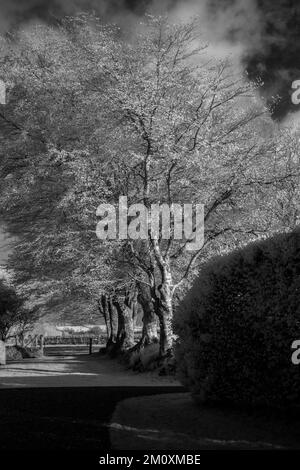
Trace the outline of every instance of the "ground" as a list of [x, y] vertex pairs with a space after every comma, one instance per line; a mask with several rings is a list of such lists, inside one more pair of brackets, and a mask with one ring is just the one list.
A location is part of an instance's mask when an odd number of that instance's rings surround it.
[[173, 379], [171, 382], [154, 374], [139, 374], [125, 369], [123, 365], [97, 354], [89, 355], [79, 355], [69, 356], [52, 356], [41, 359], [31, 359], [10, 363], [4, 368], [0, 368], [0, 450], [10, 449], [43, 450], [54, 449], [83, 450], [107, 450], [111, 447], [109, 433], [111, 416], [118, 402], [130, 397], [175, 392], [182, 389]]
[[[223, 408], [201, 407], [195, 404], [189, 395], [174, 378], [160, 377], [154, 372], [140, 374], [127, 369], [123, 364], [97, 353], [90, 356], [78, 350], [79, 354], [47, 356], [41, 359], [29, 359], [18, 362], [12, 362], [0, 370], [0, 451], [6, 449], [47, 450], [54, 449], [107, 451], [111, 448], [125, 450], [154, 450], [255, 449], [275, 449], [300, 448], [300, 429], [299, 416], [287, 415], [270, 412], [250, 412]], [[52, 354], [57, 354], [57, 350], [52, 350]]]
[[126, 370], [125, 366], [104, 356], [94, 354], [91, 356], [78, 354], [71, 356], [47, 356], [41, 359], [25, 359], [19, 362], [11, 362], [0, 370], [0, 389], [5, 388], [24, 388], [28, 387], [32, 388], [51, 387], [138, 387], [179, 386], [179, 384], [175, 379], [164, 377], [160, 377], [155, 373], [147, 373], [141, 374], [130, 370]]
[[119, 403], [113, 415], [111, 422], [111, 442], [114, 449], [146, 450], [241, 450], [300, 449], [300, 429], [299, 416], [291, 416], [272, 410], [248, 411], [222, 407], [199, 406], [192, 399], [189, 393], [173, 393], [153, 396], [131, 398]]

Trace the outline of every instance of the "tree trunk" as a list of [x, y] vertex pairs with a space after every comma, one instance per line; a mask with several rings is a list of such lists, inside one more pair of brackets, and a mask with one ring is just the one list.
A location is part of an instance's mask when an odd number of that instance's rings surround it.
[[98, 300], [98, 306], [99, 310], [103, 317], [105, 322], [107, 337], [106, 348], [107, 348], [111, 340], [111, 324], [109, 308], [109, 302], [106, 294], [102, 294], [100, 300]]
[[21, 347], [24, 347], [24, 340], [25, 340], [24, 336], [24, 332], [22, 332], [19, 334], [18, 341]]
[[162, 255], [158, 241], [154, 239], [152, 243], [155, 256], [161, 276], [161, 284], [158, 288], [158, 293], [157, 293], [154, 285], [152, 289], [152, 295], [154, 299], [155, 311], [159, 319], [160, 327], [160, 356], [164, 357], [165, 356], [172, 352], [173, 346], [173, 305], [172, 301], [173, 295], [173, 282], [170, 263], [170, 259], [168, 255]]
[[106, 331], [107, 335], [106, 350], [109, 351], [115, 348], [117, 343], [118, 329], [118, 313], [116, 308], [111, 298], [106, 294], [102, 294], [100, 299], [98, 301], [98, 306], [99, 310], [105, 321]]
[[131, 297], [130, 306], [132, 310], [133, 320], [133, 328], [135, 332], [138, 312], [138, 292], [137, 285], [134, 289]]
[[162, 282], [158, 289], [159, 294], [156, 300], [156, 314], [158, 315], [160, 327], [160, 355], [163, 357], [171, 353], [173, 349], [173, 305], [172, 301], [173, 293], [172, 289], [173, 287], [172, 277], [170, 269], [168, 263], [165, 263], [162, 268]]
[[118, 311], [114, 303], [112, 298], [108, 298], [108, 307], [110, 323], [110, 332], [109, 345], [108, 345], [110, 349], [116, 347], [118, 340], [119, 319]]
[[173, 347], [173, 318], [172, 297], [167, 290], [165, 286], [161, 286], [160, 290], [159, 309], [158, 314], [160, 326], [160, 355], [164, 356], [171, 352]]
[[117, 349], [119, 352], [123, 352], [133, 347], [135, 342], [134, 339], [134, 300], [132, 296], [126, 291], [125, 297], [121, 300], [114, 298], [114, 304], [118, 313], [118, 326]]
[[6, 349], [5, 340], [4, 342], [1, 338], [0, 341], [0, 366], [3, 365], [3, 366], [6, 365]]
[[158, 342], [157, 321], [157, 316], [156, 316], [151, 294], [150, 288], [144, 284], [139, 284], [139, 294], [138, 299], [143, 309], [143, 324], [142, 337], [137, 346], [142, 347], [146, 346], [150, 344]]

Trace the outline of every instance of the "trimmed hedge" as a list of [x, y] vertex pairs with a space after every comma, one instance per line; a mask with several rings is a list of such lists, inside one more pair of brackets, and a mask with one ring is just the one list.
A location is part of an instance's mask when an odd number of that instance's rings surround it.
[[217, 258], [205, 266], [177, 310], [175, 317], [176, 332], [179, 336], [176, 352], [179, 376], [183, 384], [189, 388], [199, 401], [228, 402], [237, 404], [283, 406], [290, 404], [300, 405], [300, 366], [293, 365], [291, 361], [291, 345], [293, 341], [300, 338], [300, 229], [291, 233], [277, 235], [270, 239], [253, 243], [229, 255]]

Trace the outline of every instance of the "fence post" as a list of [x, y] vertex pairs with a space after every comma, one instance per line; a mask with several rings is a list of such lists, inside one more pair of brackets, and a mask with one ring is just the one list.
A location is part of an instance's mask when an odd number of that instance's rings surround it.
[[93, 354], [92, 353], [92, 350], [93, 338], [89, 338], [89, 355]]
[[43, 355], [44, 353], [44, 336], [42, 335], [40, 335], [40, 350]]

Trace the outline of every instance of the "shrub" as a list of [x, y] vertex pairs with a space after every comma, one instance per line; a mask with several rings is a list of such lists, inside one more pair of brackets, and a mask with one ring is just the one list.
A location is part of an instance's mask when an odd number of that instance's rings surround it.
[[6, 360], [9, 361], [18, 361], [23, 359], [23, 356], [21, 351], [15, 346], [6, 346]]
[[176, 328], [179, 338], [176, 353], [180, 379], [192, 392], [194, 396], [201, 401], [242, 403], [246, 404], [280, 406], [290, 404], [300, 404], [300, 366], [293, 365], [291, 361], [291, 344], [296, 339], [300, 339], [300, 229], [291, 233], [277, 235], [270, 239], [253, 243], [227, 256], [217, 258], [205, 266], [177, 310], [175, 317]]
[[7, 346], [6, 349], [6, 357], [7, 361], [18, 361], [23, 359], [34, 358], [39, 358], [43, 357], [43, 354], [41, 350], [36, 348], [26, 348], [19, 346], [15, 345], [17, 346]]

